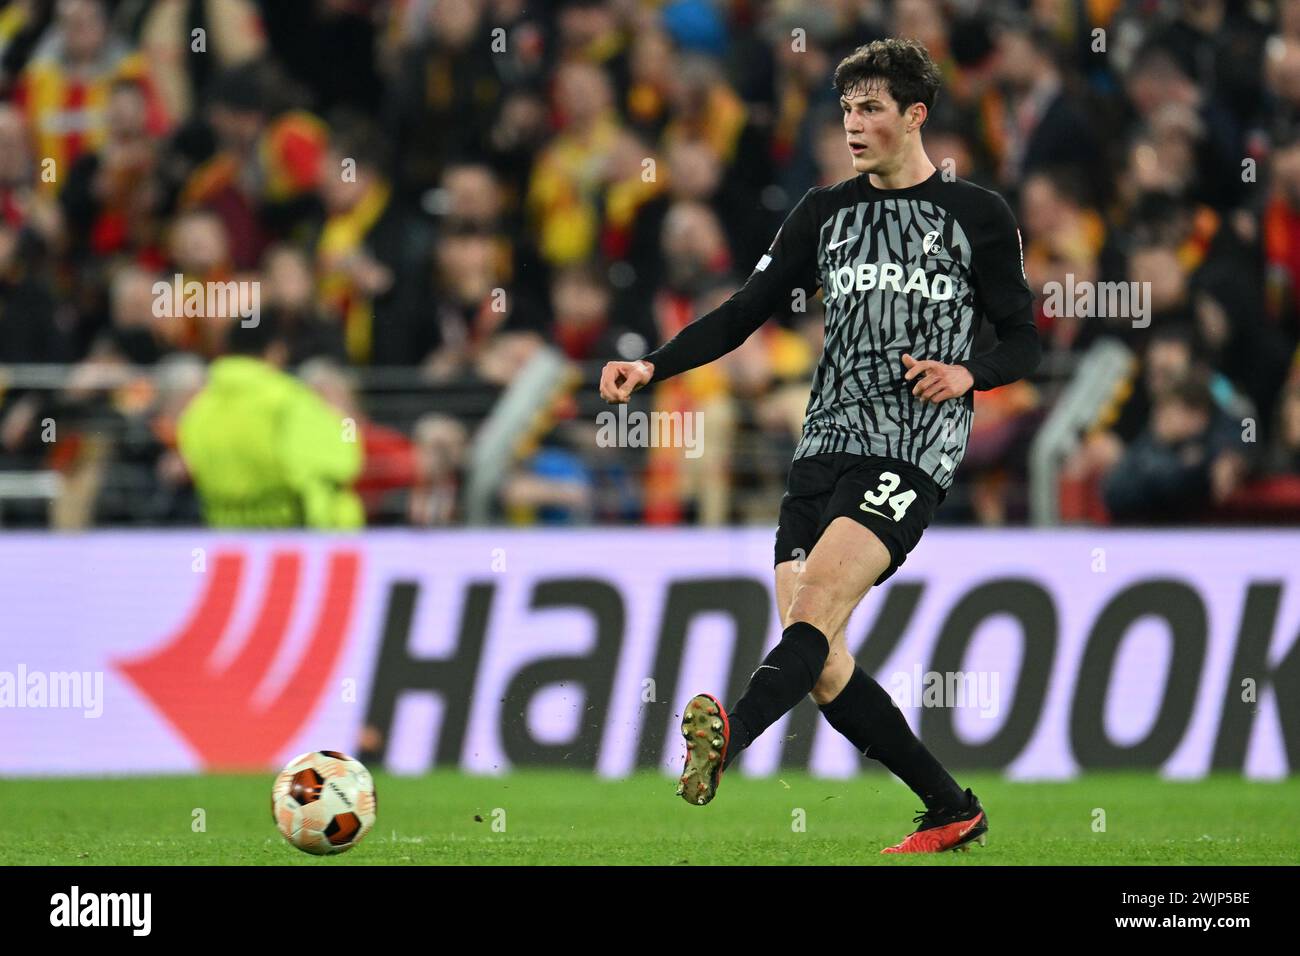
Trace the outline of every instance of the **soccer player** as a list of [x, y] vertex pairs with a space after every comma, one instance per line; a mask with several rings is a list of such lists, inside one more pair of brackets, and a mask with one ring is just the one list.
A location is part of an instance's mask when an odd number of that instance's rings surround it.
[[[863, 754], [878, 760], [911, 787], [925, 805], [917, 830], [886, 852], [938, 852], [984, 841], [988, 821], [976, 796], [961, 787], [912, 732], [884, 688], [855, 664], [845, 644], [845, 622], [869, 589], [892, 576], [916, 544], [952, 483], [969, 435], [975, 390], [991, 389], [1030, 374], [1041, 357], [1017, 225], [1007, 203], [996, 193], [939, 172], [924, 150], [921, 133], [941, 82], [939, 73], [922, 44], [889, 38], [860, 47], [840, 62], [834, 74], [848, 147], [859, 176], [841, 183], [808, 191], [792, 210], [745, 284], [727, 301], [636, 362], [608, 362], [601, 375], [600, 392], [608, 402], [623, 403], [638, 389], [717, 359], [739, 345], [800, 288], [810, 295], [820, 286], [825, 310], [825, 341], [780, 512], [775, 549], [775, 588], [784, 631], [730, 712], [708, 693], [691, 699], [682, 718], [687, 754], [678, 794], [696, 806], [713, 800], [724, 769], [760, 734], [810, 692], [827, 720]], [[980, 317], [992, 323], [998, 342], [990, 352], [970, 357]]]

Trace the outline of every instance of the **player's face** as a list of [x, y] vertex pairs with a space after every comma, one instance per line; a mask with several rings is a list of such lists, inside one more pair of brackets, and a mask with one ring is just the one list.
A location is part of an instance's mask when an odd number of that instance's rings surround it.
[[898, 105], [883, 81], [872, 80], [861, 86], [848, 90], [840, 99], [845, 133], [854, 168], [859, 173], [890, 173], [901, 165], [909, 115], [905, 112], [900, 114]]

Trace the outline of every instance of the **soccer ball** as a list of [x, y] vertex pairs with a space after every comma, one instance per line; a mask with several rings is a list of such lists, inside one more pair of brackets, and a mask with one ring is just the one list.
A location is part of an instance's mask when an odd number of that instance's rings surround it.
[[357, 845], [373, 827], [376, 817], [377, 800], [371, 773], [358, 761], [337, 751], [321, 751], [302, 754], [290, 761], [274, 780], [271, 800], [273, 821], [288, 843], [315, 856], [342, 853]]

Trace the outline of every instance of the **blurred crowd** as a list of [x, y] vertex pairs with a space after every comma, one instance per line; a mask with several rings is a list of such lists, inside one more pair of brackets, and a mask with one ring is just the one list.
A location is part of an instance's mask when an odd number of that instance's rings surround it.
[[[1018, 216], [1049, 369], [1066, 368], [1103, 336], [1132, 348], [1135, 364], [1066, 462], [1059, 487], [1062, 520], [1100, 522], [1300, 517], [1300, 0], [1260, 3], [1213, 0], [893, 0], [13, 0], [0, 4], [0, 472], [58, 470], [65, 489], [47, 519], [58, 525], [196, 523], [200, 513], [176, 443], [177, 421], [238, 317], [159, 315], [156, 282], [258, 282], [261, 308], [283, 334], [289, 368], [360, 428], [365, 463], [356, 487], [371, 523], [442, 525], [463, 522], [465, 480], [475, 428], [445, 397], [468, 384], [499, 395], [541, 349], [557, 349], [581, 371], [565, 389], [538, 395], [538, 424], [498, 485], [496, 517], [517, 523], [772, 521], [822, 343], [819, 304], [797, 301], [726, 359], [642, 392], [643, 408], [705, 413], [705, 454], [690, 460], [677, 449], [606, 449], [597, 442], [591, 368], [608, 359], [638, 357], [736, 290], [804, 190], [853, 176], [830, 75], [842, 55], [879, 36], [911, 36], [926, 44], [946, 80], [922, 138], [940, 168], [1004, 193]], [[1054, 395], [1037, 380], [978, 394], [973, 438], [947, 521], [1022, 522], [1027, 448]], [[1049, 283], [1149, 282], [1149, 316], [1060, 314], [1042, 295]], [[366, 382], [392, 368], [420, 382], [428, 397], [420, 414], [386, 418]], [[71, 367], [55, 388], [10, 381], [5, 370], [25, 364]], [[24, 519], [20, 504], [5, 505], [6, 524]]]

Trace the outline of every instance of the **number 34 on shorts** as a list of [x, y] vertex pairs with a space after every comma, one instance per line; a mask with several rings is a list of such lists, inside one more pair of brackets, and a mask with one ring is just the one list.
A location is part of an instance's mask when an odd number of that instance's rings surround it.
[[[899, 490], [902, 480], [899, 475], [891, 471], [882, 471], [879, 476], [880, 480], [877, 489], [866, 491], [863, 495], [864, 500], [859, 506], [861, 510], [897, 521], [903, 520], [909, 507], [917, 497], [917, 492], [912, 489]], [[886, 509], [892, 510], [892, 515]]]

